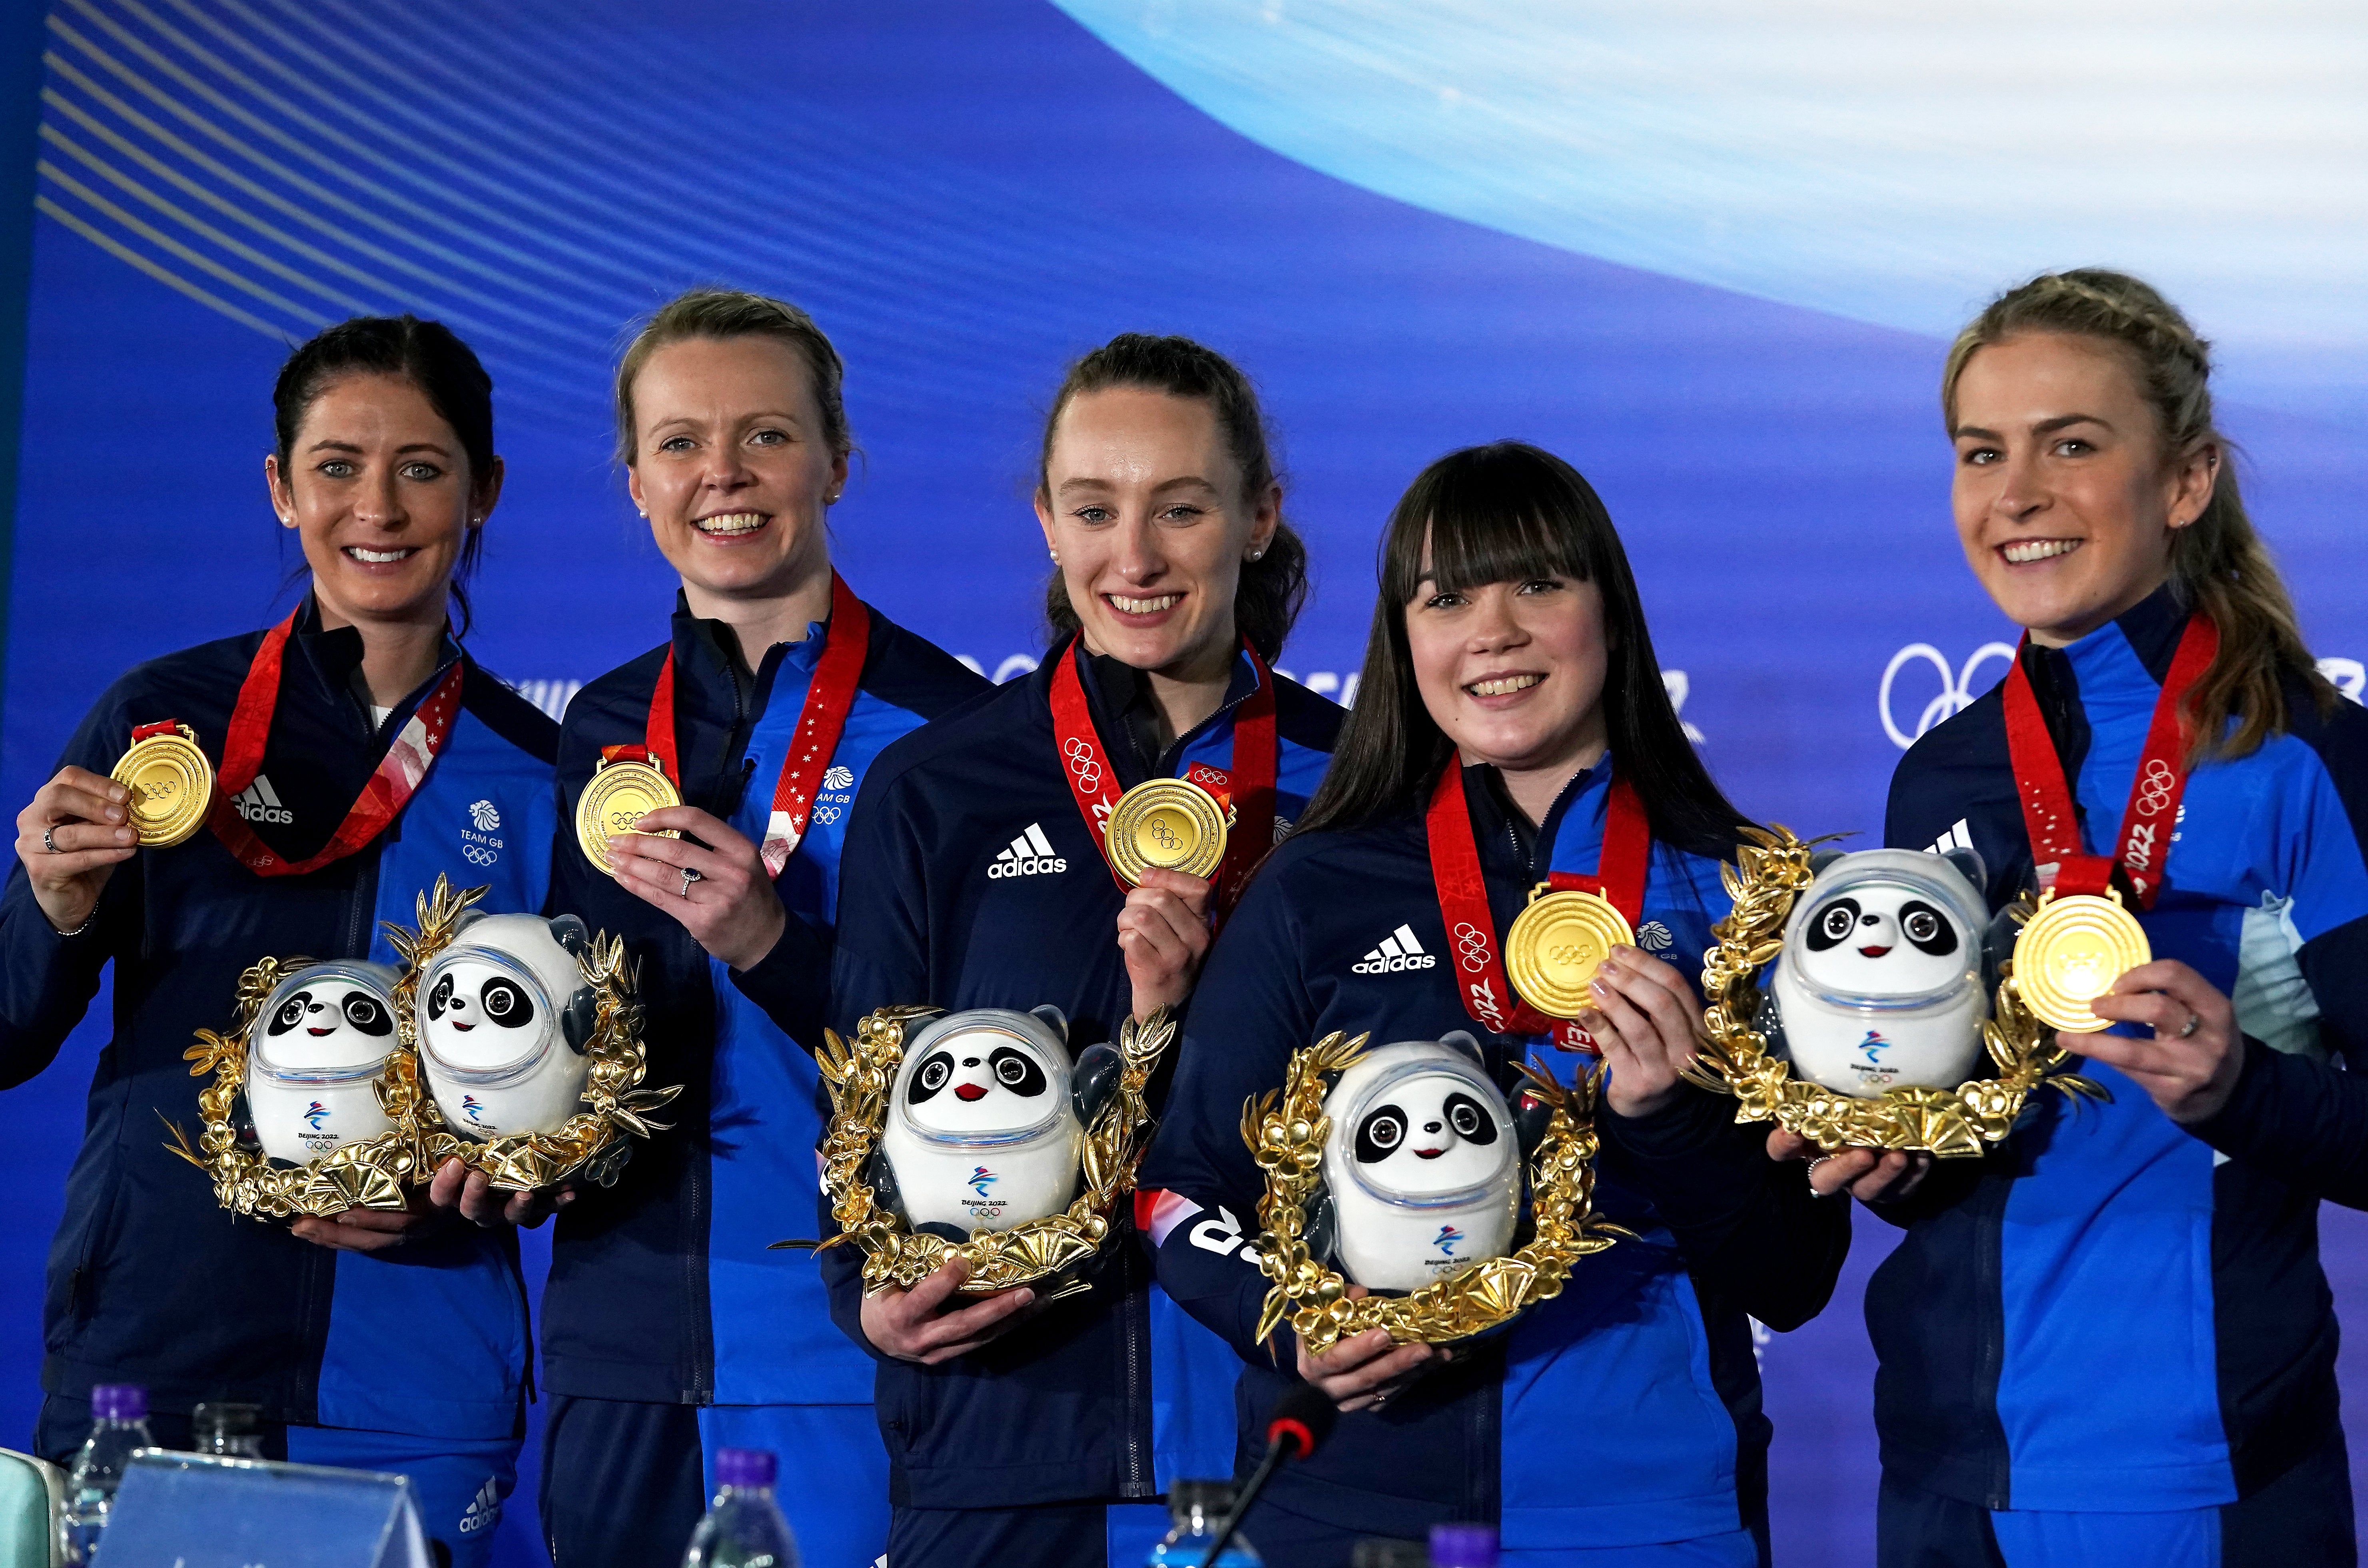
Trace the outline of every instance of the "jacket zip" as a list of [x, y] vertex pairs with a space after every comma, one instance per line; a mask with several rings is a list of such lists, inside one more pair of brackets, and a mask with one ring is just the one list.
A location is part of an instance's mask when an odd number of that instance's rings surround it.
[[1150, 1376], [1143, 1357], [1143, 1320], [1148, 1316], [1150, 1306], [1148, 1288], [1137, 1291], [1135, 1271], [1139, 1262], [1134, 1248], [1126, 1244], [1120, 1253], [1125, 1266], [1121, 1277], [1126, 1294], [1121, 1302], [1124, 1386], [1126, 1390], [1127, 1472], [1121, 1495], [1133, 1499], [1156, 1494], [1156, 1483], [1145, 1475], [1144, 1428], [1148, 1419], [1141, 1399]]
[[[714, 1343], [709, 1270], [712, 1260], [712, 1214], [709, 1198], [709, 1156], [703, 1151], [686, 1162], [686, 1187], [690, 1207], [707, 1244], [688, 1258], [693, 1340], [689, 1394], [689, 1403], [700, 1405], [712, 1404], [715, 1392]], [[745, 754], [752, 721], [748, 707], [752, 692], [728, 659], [723, 660], [734, 699], [734, 716], [716, 757], [717, 790], [711, 802], [716, 815], [728, 820], [737, 807], [754, 773], [755, 758]], [[710, 981], [711, 1035], [722, 1010]], [[737, 790], [730, 790], [734, 752], [742, 753]], [[697, 949], [698, 972], [712, 977], [705, 952]], [[711, 1052], [709, 1098], [712, 1102], [712, 1061]]]

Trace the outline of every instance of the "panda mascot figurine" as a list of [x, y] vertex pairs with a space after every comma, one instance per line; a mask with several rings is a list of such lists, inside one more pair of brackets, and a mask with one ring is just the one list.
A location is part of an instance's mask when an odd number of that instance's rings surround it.
[[586, 1051], [597, 1023], [597, 993], [584, 976], [577, 960], [590, 947], [586, 927], [577, 916], [479, 915], [463, 925], [452, 943], [432, 960], [418, 980], [414, 1006], [422, 1071], [445, 1123], [457, 1135], [481, 1142], [509, 1135], [555, 1131], [580, 1110], [589, 1063]]
[[1987, 943], [1994, 936], [1982, 892], [1983, 869], [1974, 851], [1932, 852], [1885, 848], [1820, 858], [1815, 879], [1792, 909], [1759, 1027], [1791, 1063], [1794, 1075], [1852, 1097], [1878, 1097], [1893, 1088], [1956, 1088], [1985, 1057], [1981, 1028], [1989, 1016]]
[[996, 1009], [966, 1010], [930, 1020], [911, 1037], [894, 1081], [882, 1139], [865, 1173], [880, 1202], [903, 1215], [911, 1230], [962, 1243], [975, 1232], [1001, 1232], [1058, 1213], [1076, 1197], [1085, 1131], [1116, 1090], [1123, 1060], [1110, 1045], [1091, 1046], [1072, 1067], [1064, 1015], [1048, 1005], [1028, 1013]]
[[274, 990], [250, 1035], [244, 1085], [245, 1108], [256, 1142], [269, 1160], [300, 1166], [349, 1143], [364, 1142], [393, 1129], [376, 1095], [376, 1079], [398, 1044], [393, 997], [397, 973], [385, 964], [329, 961], [296, 971]]
[[1383, 1291], [1411, 1291], [1511, 1249], [1520, 1217], [1525, 1144], [1533, 1145], [1543, 1126], [1518, 1131], [1504, 1096], [1485, 1069], [1477, 1040], [1458, 1030], [1437, 1041], [1399, 1041], [1368, 1052], [1344, 1071], [1324, 1102], [1331, 1125], [1323, 1161], [1325, 1192], [1315, 1200], [1308, 1233], [1312, 1251], [1359, 1284]]

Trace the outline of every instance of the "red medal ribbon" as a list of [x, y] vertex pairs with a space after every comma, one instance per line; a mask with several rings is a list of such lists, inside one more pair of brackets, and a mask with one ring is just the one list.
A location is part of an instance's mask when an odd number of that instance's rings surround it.
[[133, 727], [131, 737], [133, 744], [154, 736], [170, 734], [177, 732], [179, 725], [176, 720], [168, 719], [157, 722]]
[[[1507, 980], [1458, 761], [1452, 756], [1435, 787], [1427, 811], [1426, 826], [1432, 870], [1444, 928], [1456, 948], [1459, 990], [1470, 1017], [1496, 1033], [1551, 1034], [1563, 1049], [1593, 1049], [1586, 1031], [1571, 1021], [1549, 1018], [1521, 1000]], [[1648, 818], [1631, 782], [1616, 772], [1611, 784], [1598, 876], [1551, 871], [1548, 881], [1552, 890], [1595, 892], [1611, 903], [1634, 929], [1640, 918], [1651, 841]]]
[[268, 847], [237, 813], [233, 801], [258, 776], [279, 695], [285, 646], [297, 616], [293, 613], [267, 633], [241, 688], [225, 739], [215, 802], [208, 825], [235, 858], [258, 876], [302, 875], [357, 852], [381, 833], [407, 803], [447, 741], [459, 710], [464, 666], [459, 659], [416, 708], [390, 745], [343, 822], [324, 849], [300, 861], [288, 861]]
[[[1275, 683], [1265, 663], [1245, 638], [1242, 645], [1256, 672], [1258, 686], [1240, 704], [1232, 724], [1233, 767], [1229, 771], [1197, 763], [1186, 770], [1186, 780], [1204, 789], [1233, 813], [1224, 855], [1212, 883], [1220, 924], [1239, 899], [1251, 872], [1272, 847], [1279, 755]], [[1120, 797], [1116, 770], [1099, 735], [1076, 666], [1080, 640], [1074, 636], [1061, 650], [1050, 693], [1056, 743], [1066, 779], [1093, 841], [1107, 861], [1107, 822]]]
[[[849, 714], [868, 653], [870, 628], [868, 609], [834, 570], [832, 581], [832, 608], [824, 641], [774, 791], [760, 855], [769, 876], [778, 880], [808, 826], [814, 801]], [[676, 746], [674, 653], [670, 646], [653, 691], [643, 746], [620, 745], [602, 748], [605, 760], [648, 762], [679, 788], [681, 781]]]
[[2021, 648], [2007, 678], [2003, 699], [2010, 761], [2036, 868], [2054, 864], [2053, 889], [2061, 894], [2104, 894], [2116, 865], [2123, 870], [2141, 909], [2150, 909], [2159, 891], [2162, 867], [2186, 783], [2189, 728], [2180, 711], [2182, 700], [2213, 663], [2220, 643], [2215, 624], [2200, 612], [2192, 616], [2180, 639], [2154, 711], [2114, 856], [2090, 855], [2083, 847], [2072, 791], [2023, 664]]

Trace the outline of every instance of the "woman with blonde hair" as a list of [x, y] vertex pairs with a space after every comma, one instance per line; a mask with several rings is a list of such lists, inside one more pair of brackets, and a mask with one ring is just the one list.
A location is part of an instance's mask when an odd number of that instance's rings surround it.
[[559, 781], [570, 822], [601, 766], [637, 759], [666, 772], [683, 803], [644, 814], [614, 837], [565, 832], [553, 868], [555, 904], [626, 940], [646, 1011], [650, 1082], [686, 1086], [664, 1117], [674, 1128], [639, 1150], [615, 1187], [586, 1190], [557, 1228], [543, 1322], [548, 1415], [541, 1510], [557, 1561], [576, 1568], [675, 1562], [701, 1515], [723, 1449], [770, 1449], [785, 1473], [780, 1499], [810, 1562], [870, 1563], [885, 1542], [886, 1478], [872, 1433], [871, 1362], [836, 1332], [811, 1256], [769, 1245], [822, 1220], [811, 1203], [824, 1096], [814, 1065], [841, 846], [857, 783], [886, 744], [986, 687], [979, 676], [860, 601], [833, 568], [826, 518], [845, 490], [850, 443], [838, 352], [803, 310], [760, 294], [701, 288], [665, 304], [632, 341], [616, 375], [618, 449], [632, 496], [679, 583], [667, 640], [584, 688], [568, 707], [559, 746]]
[[2337, 1325], [2316, 1250], [2318, 1200], [2368, 1206], [2368, 1086], [2334, 1060], [2368, 1061], [2368, 719], [2317, 675], [2277, 571], [2248, 519], [2210, 399], [2208, 346], [2152, 287], [2117, 272], [2045, 274], [2001, 296], [1960, 335], [1946, 362], [1941, 405], [1955, 451], [1954, 521], [1975, 578], [2027, 635], [2007, 681], [1912, 747], [1893, 780], [1886, 837], [1897, 847], [1972, 846], [1989, 868], [1989, 897], [2103, 895], [2135, 916], [2153, 954], [2092, 1004], [2109, 1031], [2059, 1037], [2111, 1097], [2100, 1106], [2041, 1096], [2009, 1141], [1985, 1160], [1944, 1163], [1850, 1150], [1812, 1165], [1813, 1186], [1855, 1193], [1908, 1233], [1869, 1289], [1884, 1463], [1880, 1562], [1895, 1565], [2345, 1563], [2354, 1561], [2351, 1499], [2334, 1369]]

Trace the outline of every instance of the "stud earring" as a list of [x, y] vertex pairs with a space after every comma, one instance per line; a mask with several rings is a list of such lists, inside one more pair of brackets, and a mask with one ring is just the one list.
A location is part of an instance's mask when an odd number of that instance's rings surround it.
[[1056, 551], [1048, 551], [1049, 559], [1057, 565], [1059, 558]]
[[1252, 550], [1247, 553], [1247, 560], [1251, 562], [1255, 562], [1260, 560], [1265, 552], [1261, 550]]

